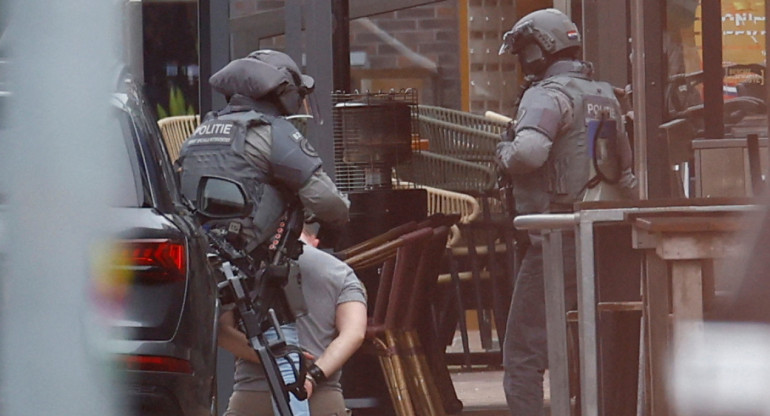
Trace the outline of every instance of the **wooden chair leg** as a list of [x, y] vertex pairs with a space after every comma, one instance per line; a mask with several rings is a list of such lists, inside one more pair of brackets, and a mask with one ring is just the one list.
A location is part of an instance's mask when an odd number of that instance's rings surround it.
[[[430, 328], [424, 329], [422, 328], [412, 331], [413, 336], [418, 337], [422, 347], [422, 352], [435, 385], [438, 390], [445, 414], [456, 414], [461, 412], [463, 408], [463, 404], [458, 397], [450, 372], [447, 366], [445, 348], [437, 343], [438, 339], [424, 333], [431, 332]], [[434, 329], [432, 333], [437, 333]]]
[[468, 330], [465, 315], [465, 309], [463, 303], [462, 291], [460, 285], [460, 280], [457, 260], [452, 253], [451, 249], [446, 249], [446, 256], [448, 260], [449, 270], [454, 291], [455, 302], [457, 309], [457, 317], [461, 336], [462, 350], [464, 361], [464, 366], [468, 368], [472, 366]]
[[415, 412], [412, 404], [412, 400], [408, 390], [402, 364], [401, 363], [394, 351], [384, 342], [378, 338], [374, 338], [373, 340], [388, 389], [397, 416], [415, 416]]
[[417, 399], [417, 407], [421, 409], [421, 414], [428, 416], [445, 416], [440, 393], [434, 381], [432, 374], [425, 358], [424, 351], [416, 334], [412, 331], [405, 331], [400, 334], [397, 340], [402, 347], [403, 354], [407, 365], [407, 376], [411, 383], [410, 385], [413, 390], [412, 397]]

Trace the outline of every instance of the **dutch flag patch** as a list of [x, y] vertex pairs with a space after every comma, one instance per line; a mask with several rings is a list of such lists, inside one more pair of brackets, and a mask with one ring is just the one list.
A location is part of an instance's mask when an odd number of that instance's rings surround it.
[[576, 40], [579, 39], [579, 34], [577, 30], [571, 30], [567, 32], [567, 35], [568, 39], [572, 40]]

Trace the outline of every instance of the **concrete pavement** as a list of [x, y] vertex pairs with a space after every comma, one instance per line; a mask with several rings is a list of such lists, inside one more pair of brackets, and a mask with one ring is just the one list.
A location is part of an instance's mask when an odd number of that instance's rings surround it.
[[[460, 416], [509, 416], [510, 414], [508, 410], [502, 385], [503, 373], [502, 368], [477, 367], [466, 369], [460, 367], [450, 366], [450, 371], [454, 386], [459, 399], [463, 402], [463, 410]], [[479, 340], [478, 331], [469, 330], [470, 351], [482, 351]], [[544, 385], [544, 392], [546, 408], [546, 416], [549, 415], [548, 408], [550, 393], [548, 378], [548, 374], [546, 370]], [[461, 352], [460, 338], [458, 333], [454, 343], [447, 348], [447, 352]], [[493, 344], [498, 345], [497, 339], [493, 339]]]
[[[458, 368], [450, 368], [451, 375], [458, 397], [464, 404], [461, 416], [509, 416], [510, 414], [508, 410], [502, 386], [503, 371], [498, 369], [484, 369], [462, 370]], [[549, 415], [549, 385], [546, 371], [544, 390], [546, 412], [545, 416]]]

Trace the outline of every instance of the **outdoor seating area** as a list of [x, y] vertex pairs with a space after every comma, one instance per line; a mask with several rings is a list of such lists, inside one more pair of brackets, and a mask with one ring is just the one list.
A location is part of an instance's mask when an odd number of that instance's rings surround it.
[[[506, 123], [455, 110], [419, 105], [419, 137], [427, 146], [414, 150], [410, 159], [393, 167], [392, 189], [424, 189], [427, 200], [426, 221], [409, 221], [335, 253], [357, 271], [376, 270], [379, 284], [367, 335], [366, 353], [376, 358], [396, 415], [442, 415], [463, 412], [463, 404], [452, 378], [464, 371], [500, 372], [502, 360], [500, 345], [505, 335], [505, 321], [515, 275], [521, 255], [513, 237], [515, 230], [538, 230], [543, 234], [545, 258], [561, 258], [561, 241], [574, 235], [579, 247], [578, 289], [582, 299], [575, 310], [564, 309], [564, 285], [561, 267], [546, 267], [546, 299], [549, 327], [550, 399], [547, 403], [552, 414], [626, 414], [642, 407], [659, 416], [672, 406], [665, 389], [665, 358], [673, 345], [681, 344], [682, 328], [702, 319], [715, 299], [715, 286], [725, 278], [714, 265], [716, 259], [737, 257], [745, 249], [735, 237], [748, 226], [743, 215], [758, 210], [753, 198], [682, 198], [675, 201], [598, 202], [577, 204], [573, 214], [548, 214], [512, 217], [499, 190], [492, 157]], [[197, 125], [197, 115], [164, 119], [159, 122], [171, 153]], [[705, 175], [696, 175], [702, 188], [710, 183]], [[669, 276], [670, 287], [659, 276]], [[417, 315], [431, 317], [419, 321]]]
[[[464, 408], [454, 389], [450, 371], [500, 371], [501, 349], [516, 259], [511, 218], [505, 211], [497, 189], [497, 175], [493, 164], [494, 150], [506, 123], [458, 110], [419, 105], [418, 109], [419, 137], [426, 145], [426, 149], [416, 149], [405, 165], [397, 165], [393, 170], [393, 189], [424, 189], [427, 200], [426, 221], [410, 221], [338, 251], [337, 255], [357, 271], [378, 270], [378, 286], [368, 334], [368, 350], [377, 355], [397, 415], [433, 415], [456, 414]], [[176, 159], [182, 143], [201, 121], [198, 115], [167, 117], [158, 122], [172, 160]], [[458, 335], [460, 341], [457, 349], [446, 351]], [[419, 315], [431, 319], [417, 319]]]
[[[670, 154], [662, 178], [676, 198], [615, 202], [579, 202], [572, 213], [516, 216], [509, 204], [512, 198], [501, 191], [494, 162], [495, 149], [508, 122], [463, 111], [427, 105], [416, 106], [416, 137], [410, 156], [393, 165], [390, 189], [425, 191], [426, 207], [423, 221], [410, 220], [337, 251], [336, 255], [356, 270], [376, 274], [377, 286], [364, 351], [376, 359], [392, 410], [397, 416], [459, 414], [465, 407], [452, 379], [466, 371], [500, 373], [502, 362], [501, 348], [516, 272], [523, 256], [513, 236], [517, 230], [540, 232], [544, 238], [546, 308], [548, 324], [549, 386], [548, 410], [555, 415], [669, 414], [674, 405], [667, 385], [668, 357], [712, 311], [721, 287], [732, 283], [722, 264], [745, 257], [747, 249], [739, 237], [751, 227], [749, 220], [761, 208], [755, 196], [761, 192], [767, 167], [766, 139], [751, 133], [748, 137], [717, 140], [696, 139], [693, 131], [681, 135], [682, 122], [660, 124]], [[565, 309], [563, 269], [548, 259], [562, 259], [562, 242], [575, 238], [579, 255], [577, 275], [579, 302], [575, 309]], [[199, 123], [198, 115], [166, 118], [159, 123], [173, 160], [184, 139]], [[355, 399], [363, 412], [372, 403]], [[305, 131], [307, 119], [297, 125]]]

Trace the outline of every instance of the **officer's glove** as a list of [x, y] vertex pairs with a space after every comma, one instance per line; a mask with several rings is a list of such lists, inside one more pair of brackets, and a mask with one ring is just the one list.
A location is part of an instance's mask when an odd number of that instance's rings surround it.
[[509, 123], [509, 124], [505, 130], [501, 133], [501, 141], [505, 142], [509, 142], [515, 140], [515, 134], [516, 136], [514, 123]]
[[638, 180], [630, 168], [622, 170], [618, 184], [624, 196], [629, 199], [634, 200], [638, 199]]

